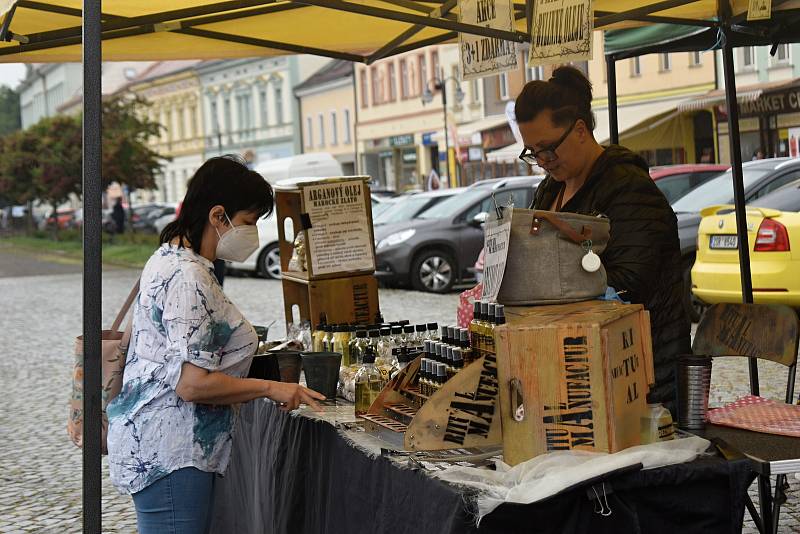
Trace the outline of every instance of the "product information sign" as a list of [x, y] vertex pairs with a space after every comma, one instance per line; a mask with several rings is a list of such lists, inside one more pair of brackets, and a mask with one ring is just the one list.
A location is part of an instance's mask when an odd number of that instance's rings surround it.
[[498, 213], [494, 212], [489, 215], [485, 224], [483, 287], [482, 299], [495, 302], [500, 289], [505, 271], [510, 239], [513, 206], [501, 208], [503, 217], [498, 219]]
[[[470, 34], [459, 33], [462, 80], [470, 80], [497, 74], [517, 68], [517, 60], [516, 47], [514, 42], [494, 38], [478, 36]], [[499, 30], [514, 31], [513, 8], [513, 0], [459, 0], [459, 22]]]
[[593, 6], [593, 0], [534, 0], [534, 16], [528, 65], [532, 67], [548, 64], [558, 64], [573, 61], [588, 61], [592, 58]]
[[747, 15], [747, 20], [763, 20], [771, 18], [771, 14], [772, 0], [749, 0], [749, 3]]
[[342, 272], [374, 271], [375, 266], [374, 252], [366, 203], [370, 200], [366, 194], [365, 183], [361, 180], [343, 181], [308, 185], [303, 187], [304, 206], [310, 226], [307, 230], [307, 244], [311, 261], [311, 271], [315, 276]]

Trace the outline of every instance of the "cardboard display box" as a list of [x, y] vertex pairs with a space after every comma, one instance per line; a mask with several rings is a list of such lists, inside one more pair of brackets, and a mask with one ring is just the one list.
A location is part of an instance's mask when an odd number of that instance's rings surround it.
[[284, 274], [282, 278], [286, 323], [294, 322], [293, 313], [293, 306], [299, 307], [299, 321], [310, 321], [315, 327], [324, 313], [328, 324], [341, 324], [348, 323], [371, 324], [379, 309], [378, 284], [374, 274], [321, 280], [308, 280], [294, 277], [290, 274]]
[[647, 411], [646, 396], [654, 378], [649, 316], [641, 305], [627, 305], [616, 302], [589, 301], [564, 305], [506, 308], [507, 324], [496, 329], [496, 343], [505, 462], [513, 465], [550, 451], [575, 449], [593, 451], [614, 452], [640, 444], [640, 419]]

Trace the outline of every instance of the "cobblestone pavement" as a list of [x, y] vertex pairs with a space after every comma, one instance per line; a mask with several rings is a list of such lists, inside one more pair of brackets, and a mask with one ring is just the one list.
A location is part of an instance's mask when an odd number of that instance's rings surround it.
[[[0, 362], [0, 390], [4, 394], [0, 417], [0, 533], [76, 533], [81, 531], [81, 452], [68, 441], [65, 429], [74, 337], [81, 330], [81, 277], [80, 273], [22, 276], [26, 273], [54, 273], [19, 259], [17, 268], [9, 267], [9, 261], [0, 257], [0, 346], [4, 349]], [[248, 278], [228, 277], [225, 284], [226, 292], [254, 324], [276, 323], [271, 338], [284, 335], [281, 286], [279, 282]], [[387, 320], [437, 321], [441, 324], [454, 322], [458, 298], [456, 294], [439, 296], [406, 291], [381, 289], [381, 308]], [[118, 495], [108, 482], [107, 469], [104, 463], [103, 523], [105, 531], [111, 533], [135, 533], [135, 514], [130, 497]], [[722, 402], [747, 392], [746, 367], [730, 362], [715, 366], [712, 401]], [[109, 324], [138, 273], [127, 270], [111, 270], [104, 273], [103, 298], [104, 323]], [[797, 479], [791, 477], [790, 505], [782, 515], [783, 532], [800, 531], [800, 493]], [[762, 382], [768, 396], [780, 397], [779, 390], [785, 382], [785, 373], [764, 367]]]

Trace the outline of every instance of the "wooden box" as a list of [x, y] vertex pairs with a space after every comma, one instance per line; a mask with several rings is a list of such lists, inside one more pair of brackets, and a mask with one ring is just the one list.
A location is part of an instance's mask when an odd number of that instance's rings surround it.
[[[374, 273], [375, 267], [374, 237], [372, 222], [372, 207], [368, 176], [353, 176], [349, 177], [309, 179], [290, 185], [279, 185], [275, 187], [276, 210], [282, 273], [287, 273], [296, 279], [317, 280]], [[306, 270], [290, 269], [295, 237], [300, 232], [305, 233], [305, 250], [303, 256]]]
[[616, 302], [589, 301], [573, 304], [518, 308], [506, 308], [507, 324], [496, 329], [496, 341], [505, 462], [514, 465], [549, 451], [577, 449], [592, 451], [614, 452], [640, 444], [640, 420], [647, 410], [646, 394], [654, 380], [649, 315], [641, 305], [627, 305]]
[[309, 280], [294, 277], [289, 274], [282, 274], [285, 314], [287, 324], [294, 322], [292, 309], [296, 305], [299, 309], [299, 321], [309, 320], [314, 327], [320, 320], [320, 316], [324, 313], [329, 324], [357, 323], [362, 324], [371, 324], [379, 309], [377, 278], [372, 275], [355, 276], [323, 280]]

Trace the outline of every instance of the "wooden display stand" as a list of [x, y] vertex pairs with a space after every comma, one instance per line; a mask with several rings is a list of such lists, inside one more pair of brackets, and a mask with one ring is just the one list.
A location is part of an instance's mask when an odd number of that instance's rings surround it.
[[575, 449], [592, 451], [615, 452], [640, 443], [640, 418], [647, 413], [646, 396], [654, 377], [649, 315], [641, 305], [627, 305], [615, 302], [590, 301], [572, 304], [506, 309], [507, 324], [495, 329], [505, 462], [513, 465], [550, 451]]
[[[374, 276], [375, 260], [370, 190], [367, 176], [311, 179], [296, 184], [275, 186], [276, 205], [286, 324], [296, 321], [292, 308], [299, 307], [299, 321], [310, 321], [314, 327], [323, 315], [329, 324], [355, 323], [370, 324], [379, 310], [377, 282]], [[291, 221], [294, 235], [303, 232], [305, 245], [301, 260], [306, 270], [290, 269], [290, 261], [294, 252], [294, 236], [286, 233], [287, 219]]]
[[363, 417], [366, 430], [401, 449], [412, 451], [453, 449], [458, 448], [496, 448], [502, 443], [496, 362], [490, 355], [476, 360], [455, 375], [430, 397], [423, 396], [417, 387], [420, 358], [415, 359], [388, 384]]

